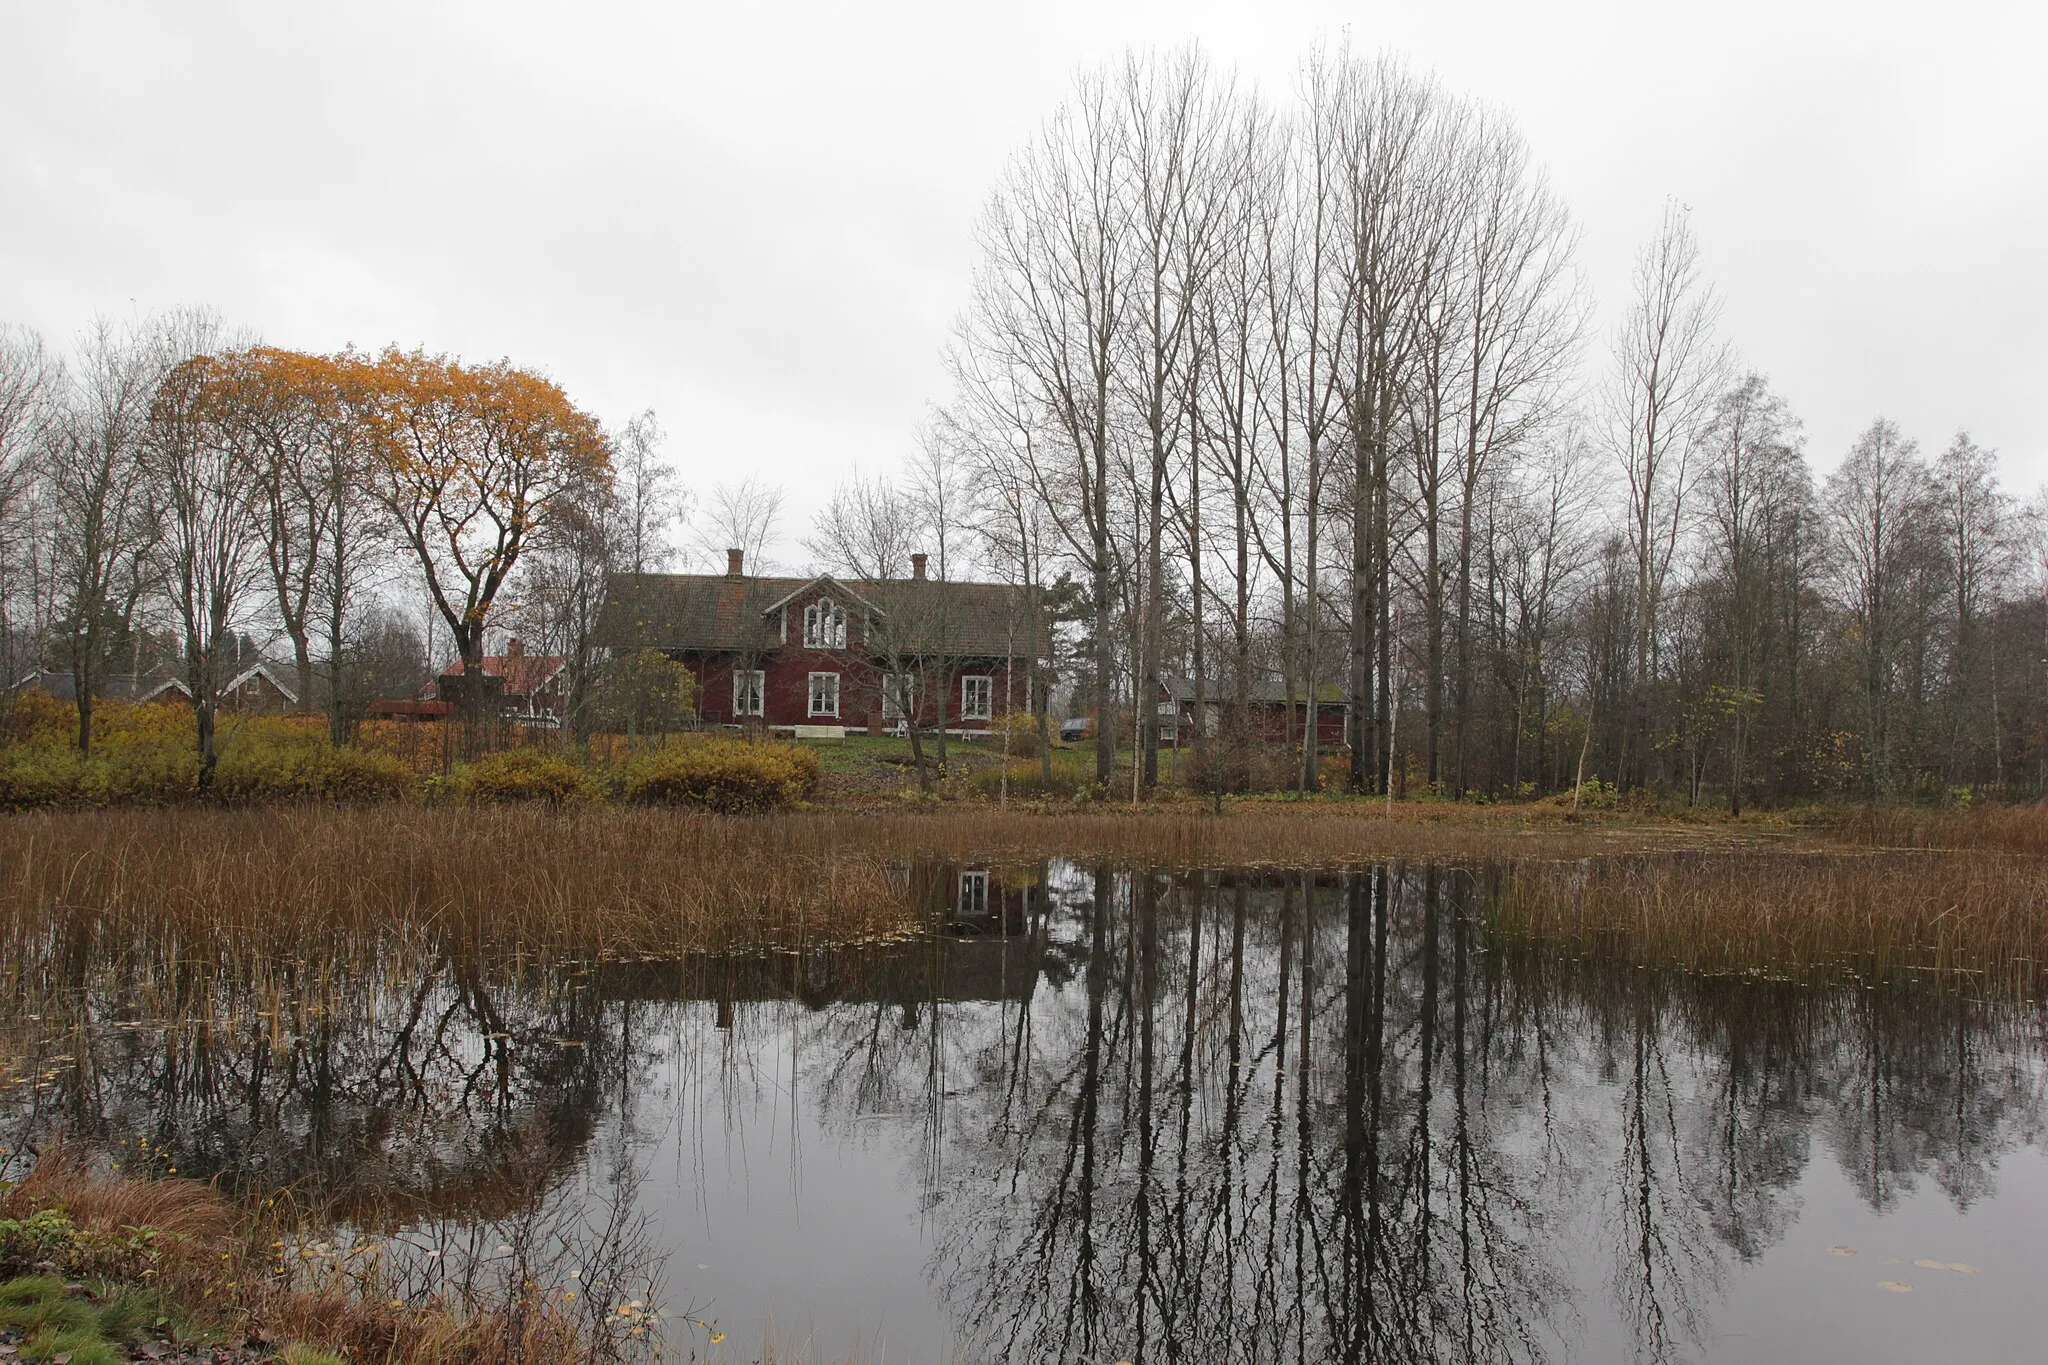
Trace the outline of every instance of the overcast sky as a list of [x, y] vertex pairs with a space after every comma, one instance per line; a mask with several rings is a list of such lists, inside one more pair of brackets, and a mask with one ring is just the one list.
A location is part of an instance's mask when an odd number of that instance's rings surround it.
[[1448, 85], [1513, 112], [1576, 216], [1603, 337], [1622, 305], [1631, 259], [1670, 195], [1690, 205], [1731, 342], [1790, 399], [1822, 469], [1880, 412], [1934, 450], [1962, 426], [2002, 453], [2008, 486], [2032, 493], [2048, 470], [2048, 4], [1664, 3], [1199, 4], [1189, 3], [558, 5], [98, 5], [0, 0], [0, 316], [65, 340], [90, 317], [202, 302], [288, 348], [416, 346], [541, 368], [608, 423], [654, 406], [685, 477], [701, 485], [757, 471], [792, 491], [791, 558], [804, 516], [851, 467], [886, 470], [905, 450], [924, 405], [945, 396], [939, 354], [974, 267], [973, 224], [1003, 162], [1063, 96], [1076, 69], [1135, 47], [1199, 40], [1214, 60], [1278, 98], [1291, 98], [1301, 57], [1320, 39], [1395, 50]]

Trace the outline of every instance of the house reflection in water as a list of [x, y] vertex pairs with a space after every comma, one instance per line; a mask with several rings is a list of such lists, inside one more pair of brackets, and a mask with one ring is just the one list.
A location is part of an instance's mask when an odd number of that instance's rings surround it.
[[601, 964], [591, 978], [601, 999], [610, 1001], [717, 1002], [719, 1027], [730, 1027], [736, 1004], [794, 1000], [814, 1011], [842, 1005], [885, 1004], [901, 1006], [903, 1027], [915, 1027], [925, 1003], [1028, 1003], [1047, 966], [1046, 876], [1042, 865], [1013, 868], [921, 863], [898, 868], [895, 877], [929, 931], [911, 939], [806, 952], [701, 958], [674, 962]]

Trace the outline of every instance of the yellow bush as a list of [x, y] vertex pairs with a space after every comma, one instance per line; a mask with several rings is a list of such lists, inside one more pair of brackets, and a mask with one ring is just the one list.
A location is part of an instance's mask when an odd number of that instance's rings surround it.
[[622, 790], [627, 799], [639, 803], [694, 806], [729, 813], [774, 810], [798, 804], [814, 794], [823, 775], [818, 755], [803, 746], [787, 743], [711, 739], [675, 745], [643, 755], [627, 767]]
[[222, 751], [214, 776], [214, 792], [221, 800], [251, 804], [290, 800], [365, 801], [395, 798], [402, 795], [411, 776], [407, 766], [391, 755], [355, 747], [334, 748], [316, 736], [300, 737], [260, 733], [241, 737]]
[[89, 765], [73, 750], [38, 746], [14, 745], [0, 751], [0, 809], [23, 810], [90, 804]]
[[474, 762], [455, 769], [450, 788], [460, 800], [480, 804], [539, 802], [555, 805], [593, 795], [597, 787], [584, 767], [559, 754], [530, 749], [511, 749], [488, 754]]
[[19, 744], [60, 745], [74, 742], [76, 735], [76, 712], [73, 706], [38, 688], [25, 688], [6, 693], [0, 700], [0, 743]]
[[997, 719], [991, 724], [986, 742], [990, 751], [999, 754], [1006, 753], [1012, 759], [1036, 758], [1039, 750], [1039, 736], [1036, 717], [1027, 712], [1011, 712]]

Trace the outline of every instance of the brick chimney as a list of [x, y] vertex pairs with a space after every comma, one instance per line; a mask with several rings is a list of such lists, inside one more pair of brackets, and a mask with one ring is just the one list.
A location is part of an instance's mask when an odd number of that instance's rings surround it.
[[739, 578], [744, 576], [744, 551], [739, 548], [728, 548], [728, 558], [727, 577], [732, 578]]
[[913, 572], [913, 579], [917, 581], [924, 581], [927, 576], [927, 555], [923, 553], [914, 553], [910, 556]]
[[524, 653], [523, 639], [514, 636], [507, 643], [505, 650], [505, 657], [515, 659], [523, 657]]

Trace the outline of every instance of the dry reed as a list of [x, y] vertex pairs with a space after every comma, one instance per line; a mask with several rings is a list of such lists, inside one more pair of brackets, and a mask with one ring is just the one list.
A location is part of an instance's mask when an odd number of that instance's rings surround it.
[[9, 817], [0, 831], [0, 988], [51, 987], [90, 955], [186, 965], [308, 961], [377, 944], [534, 958], [671, 957], [706, 951], [778, 949], [896, 937], [918, 928], [919, 915], [895, 868], [911, 860], [1005, 864], [1060, 858], [1132, 868], [1339, 868], [1386, 860], [1516, 864], [1512, 921], [1534, 936], [1624, 935], [1643, 952], [1688, 969], [1804, 968], [1861, 954], [1901, 967], [1983, 970], [2036, 957], [2048, 895], [2048, 861], [2007, 856], [1799, 849], [1687, 825], [1526, 827], [1389, 820], [1341, 808], [1242, 807], [1221, 818], [1191, 811], [1035, 813], [952, 808], [904, 813], [805, 813], [745, 818], [603, 807], [418, 810], [411, 808], [109, 811]]
[[1384, 857], [1481, 859], [1589, 854], [1642, 845], [1641, 832], [1478, 829], [1387, 821], [1338, 813], [1246, 812], [1220, 819], [1183, 811], [1154, 814], [1009, 814], [978, 810], [893, 815], [812, 813], [752, 818], [594, 807], [454, 809], [288, 807], [252, 810], [173, 809], [41, 814], [6, 818], [0, 837], [0, 955], [17, 963], [40, 960], [59, 947], [49, 936], [87, 934], [96, 947], [147, 942], [184, 960], [376, 938], [430, 941], [440, 946], [593, 956], [662, 956], [702, 950], [771, 948], [888, 937], [911, 928], [909, 908], [889, 877], [890, 867], [912, 858], [1020, 860], [1060, 857], [1153, 867], [1350, 865]]
[[1928, 849], [1977, 849], [2036, 855], [2048, 854], [2048, 807], [2040, 805], [1999, 805], [1937, 809], [1897, 806], [1859, 807], [1845, 814], [1833, 831], [1839, 838], [1873, 847]]
[[1573, 952], [1611, 952], [1642, 964], [1697, 973], [1765, 973], [1795, 977], [1845, 973], [1871, 981], [1924, 972], [1968, 978], [1992, 992], [2033, 992], [2048, 930], [2048, 861], [1957, 852], [1751, 850], [1739, 852], [1693, 852], [1518, 865], [1508, 870], [1492, 911], [1498, 930], [1509, 940], [1553, 944]]

